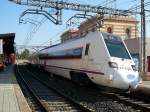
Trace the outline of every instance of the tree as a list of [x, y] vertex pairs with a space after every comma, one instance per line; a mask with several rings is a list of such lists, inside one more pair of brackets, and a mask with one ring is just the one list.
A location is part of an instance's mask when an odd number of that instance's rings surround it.
[[24, 59], [28, 59], [29, 55], [30, 55], [30, 53], [28, 49], [25, 49], [20, 55], [21, 58]]

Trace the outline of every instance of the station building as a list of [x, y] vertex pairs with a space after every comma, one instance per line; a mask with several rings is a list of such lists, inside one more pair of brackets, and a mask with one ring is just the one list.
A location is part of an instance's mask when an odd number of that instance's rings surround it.
[[65, 42], [65, 41], [70, 39], [79, 37], [79, 35], [83, 35], [87, 33], [89, 32], [87, 31], [94, 30], [99, 30], [103, 32], [107, 32], [112, 33], [118, 35], [123, 39], [127, 39], [140, 37], [139, 36], [139, 34], [137, 28], [139, 22], [138, 22], [134, 16], [104, 16], [103, 20], [104, 22], [101, 28], [99, 28], [99, 24], [102, 24], [100, 20], [99, 22], [99, 17], [97, 16], [95, 16], [81, 23], [81, 24], [78, 29], [71, 29], [65, 32], [61, 35], [61, 42]]
[[[140, 67], [139, 63], [140, 55], [140, 38], [134, 38], [130, 39], [126, 39], [125, 42], [134, 60], [137, 66], [139, 65]], [[147, 60], [146, 58], [147, 62], [147, 66], [146, 64], [148, 75], [150, 75], [150, 49], [149, 51], [150, 45], [150, 38], [146, 38], [146, 54]]]
[[79, 30], [74, 28], [75, 29], [70, 29], [65, 32], [61, 35], [61, 43], [62, 43], [73, 38], [78, 38], [80, 34]]

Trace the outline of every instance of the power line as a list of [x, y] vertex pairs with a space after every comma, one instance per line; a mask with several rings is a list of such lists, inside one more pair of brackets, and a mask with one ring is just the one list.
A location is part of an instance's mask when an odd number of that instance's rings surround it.
[[[50, 38], [46, 41], [39, 45], [41, 46], [45, 45], [45, 44], [50, 42], [51, 41], [52, 41], [52, 46], [54, 44], [52, 40], [51, 40], [54, 36], [55, 37], [60, 35], [67, 29], [65, 28], [63, 29], [52, 36], [50, 37], [52, 38]], [[61, 40], [59, 39], [55, 41], [59, 41], [58, 40], [60, 41]]]
[[27, 45], [32, 39], [34, 36], [34, 35], [39, 29], [42, 25], [47, 19], [45, 17], [43, 18], [42, 19], [37, 26], [36, 25], [28, 35], [23, 45]]
[[[137, 4], [139, 5], [135, 4], [137, 5], [129, 9], [131, 11], [140, 10], [141, 8], [141, 4]], [[150, 6], [150, 2], [145, 2], [144, 5], [145, 7]]]
[[[60, 1], [48, 0], [44, 1], [40, 0], [18, 0], [20, 1], [16, 0], [8, 0], [14, 2], [18, 4], [25, 5], [33, 6], [37, 6], [41, 7], [42, 10], [44, 8], [42, 7], [49, 8], [53, 8], [59, 10], [65, 9], [67, 10], [82, 11], [86, 12], [99, 13], [105, 14], [116, 15], [130, 15], [134, 13], [135, 12], [132, 12], [128, 10], [122, 10], [111, 8], [109, 8], [101, 6], [97, 6], [85, 5], [76, 3], [72, 3]], [[35, 9], [33, 13], [36, 13], [36, 10]], [[37, 12], [38, 14], [42, 14], [44, 13], [38, 13], [38, 11]], [[46, 14], [47, 16], [49, 15], [47, 14]], [[61, 15], [62, 14], [58, 15], [61, 16]], [[50, 14], [49, 16], [51, 16]]]

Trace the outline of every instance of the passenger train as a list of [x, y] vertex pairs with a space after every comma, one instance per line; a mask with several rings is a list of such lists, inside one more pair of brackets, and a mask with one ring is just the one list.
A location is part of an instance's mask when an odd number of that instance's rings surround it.
[[124, 42], [121, 38], [115, 35], [108, 33], [97, 31], [92, 31], [88, 33], [83, 37], [69, 40], [63, 43], [45, 48], [41, 50], [40, 51], [38, 56], [39, 56], [37, 63], [41, 66], [43, 66], [47, 71], [72, 80], [81, 82], [88, 79], [89, 80], [97, 85], [100, 85], [106, 87], [119, 89], [124, 90], [135, 90], [139, 83], [139, 74], [134, 63], [130, 54]]

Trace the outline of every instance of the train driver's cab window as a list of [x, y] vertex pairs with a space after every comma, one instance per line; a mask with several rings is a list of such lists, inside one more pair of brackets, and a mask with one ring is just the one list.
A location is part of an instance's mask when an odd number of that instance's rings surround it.
[[86, 44], [85, 53], [85, 55], [88, 55], [89, 49], [90, 44]]
[[121, 38], [118, 37], [118, 36], [106, 33], [102, 33], [104, 38], [104, 40], [106, 44], [108, 50], [111, 57], [116, 57], [124, 59], [131, 59], [131, 58], [124, 44], [121, 39]]

